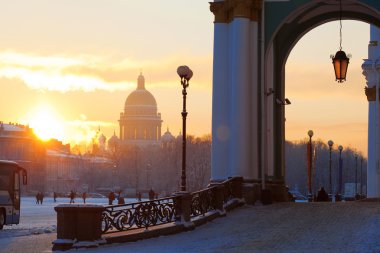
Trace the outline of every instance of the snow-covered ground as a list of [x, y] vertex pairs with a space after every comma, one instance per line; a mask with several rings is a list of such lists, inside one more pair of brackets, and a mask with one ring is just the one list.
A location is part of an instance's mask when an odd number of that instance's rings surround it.
[[[42, 205], [37, 205], [35, 197], [21, 197], [21, 214], [20, 223], [17, 225], [8, 226], [4, 226], [4, 229], [0, 233], [0, 238], [5, 238], [29, 235], [36, 234], [42, 234], [51, 233], [56, 231], [56, 213], [54, 209], [55, 206], [65, 203], [65, 204], [69, 203], [69, 198], [57, 198], [57, 202], [54, 202], [52, 197], [46, 197]], [[108, 198], [88, 198], [85, 203], [91, 204], [108, 205]], [[125, 199], [126, 203], [135, 202], [135, 199]], [[82, 198], [77, 198], [75, 202], [78, 203], [83, 203]]]
[[[106, 252], [119, 253], [128, 252], [141, 253], [150, 252], [164, 253], [181, 252], [185, 253], [244, 252], [276, 253], [291, 252], [309, 252], [313, 253], [328, 252], [361, 252], [365, 253], [380, 252], [380, 241], [378, 237], [380, 230], [380, 202], [355, 202], [321, 203], [278, 203], [266, 206], [244, 206], [228, 213], [226, 217], [219, 218], [192, 231], [149, 239], [131, 243], [104, 245], [98, 248], [71, 250], [67, 252], [89, 253]], [[51, 199], [47, 199], [47, 204], [36, 206], [32, 197], [23, 200], [23, 218], [20, 225], [5, 228], [0, 234], [0, 252], [9, 253], [51, 252], [52, 242], [56, 237], [55, 232], [49, 233], [49, 229], [53, 231], [55, 224], [54, 204]], [[89, 202], [100, 204], [105, 204], [106, 199], [96, 199]], [[65, 199], [59, 203], [68, 203]]]

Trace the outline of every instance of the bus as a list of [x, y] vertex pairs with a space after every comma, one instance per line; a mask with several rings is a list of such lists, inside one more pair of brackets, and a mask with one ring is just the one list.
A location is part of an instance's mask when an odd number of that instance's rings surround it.
[[25, 169], [20, 166], [15, 162], [11, 161], [0, 160], [0, 230], [3, 229], [4, 225], [19, 224], [20, 216], [20, 187], [21, 179], [22, 177], [22, 182], [25, 186], [27, 183], [27, 174]]

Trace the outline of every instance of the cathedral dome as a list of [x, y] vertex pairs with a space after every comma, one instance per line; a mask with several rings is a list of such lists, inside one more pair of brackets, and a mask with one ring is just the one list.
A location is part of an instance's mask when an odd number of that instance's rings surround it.
[[125, 102], [125, 112], [128, 113], [127, 111], [131, 112], [132, 114], [137, 113], [136, 109], [137, 110], [141, 113], [146, 114], [147, 112], [142, 112], [141, 110], [145, 111], [146, 110], [150, 111], [148, 112], [150, 113], [155, 114], [157, 109], [157, 105], [156, 101], [154, 97], [149, 91], [145, 89], [145, 79], [144, 77], [141, 73], [138, 78], [138, 82], [137, 89], [130, 94], [127, 98]]
[[161, 138], [161, 114], [157, 112], [157, 104], [153, 95], [145, 89], [145, 79], [141, 72], [137, 79], [137, 89], [130, 93], [125, 102], [124, 112], [120, 112], [120, 118], [119, 122], [120, 128], [120, 141], [125, 144], [129, 144], [141, 146], [156, 144], [160, 142]]
[[170, 142], [175, 140], [175, 138], [170, 132], [168, 127], [167, 130], [161, 138], [162, 141], [165, 142]]
[[125, 104], [125, 107], [130, 106], [141, 106], [139, 105], [148, 106], [152, 106], [157, 107], [157, 105], [156, 101], [154, 97], [150, 92], [145, 89], [138, 89], [134, 91], [127, 97]]
[[108, 146], [111, 147], [116, 147], [119, 143], [119, 139], [116, 135], [114, 130], [114, 133], [112, 137], [108, 140]]
[[106, 142], [106, 138], [104, 134], [100, 134], [102, 135], [98, 138], [99, 143], [103, 144], [104, 143]]

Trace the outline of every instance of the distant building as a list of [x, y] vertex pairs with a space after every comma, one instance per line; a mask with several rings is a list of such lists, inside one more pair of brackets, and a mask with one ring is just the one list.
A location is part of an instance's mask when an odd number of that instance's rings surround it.
[[161, 114], [157, 112], [157, 104], [155, 98], [149, 91], [145, 89], [145, 78], [141, 73], [138, 78], [137, 89], [128, 96], [125, 102], [124, 112], [120, 112], [120, 118], [119, 122], [120, 128], [120, 140], [122, 144], [126, 144], [139, 146], [156, 145], [160, 144], [161, 136], [161, 126], [162, 122], [161, 118]]
[[[101, 186], [100, 180], [95, 180], [98, 174], [102, 172], [108, 173], [112, 172], [112, 163], [109, 159], [102, 157], [90, 155], [86, 155], [84, 156], [71, 154], [63, 151], [55, 150], [47, 150], [46, 165], [46, 178], [45, 191], [50, 193], [55, 192], [66, 195], [72, 190], [76, 192], [83, 192], [94, 191], [95, 188]], [[102, 175], [98, 175], [102, 178], [101, 182], [107, 182], [106, 178]]]
[[76, 190], [80, 188], [79, 181], [80, 171], [84, 169], [84, 164], [83, 160], [81, 156], [68, 153], [60, 151], [52, 150], [47, 150], [46, 165], [45, 163], [46, 171], [46, 178], [45, 191], [48, 192], [66, 193], [66, 194], [72, 190]]
[[44, 162], [46, 152], [43, 144], [35, 135], [32, 129], [24, 125], [13, 123], [6, 124], [0, 121], [0, 160], [11, 160], [16, 162], [27, 170], [28, 176], [28, 184], [26, 187], [26, 191], [44, 191], [44, 183], [46, 174]]
[[162, 143], [162, 147], [171, 147], [173, 146], [176, 139], [170, 132], [168, 127], [167, 130], [163, 135], [161, 138]]

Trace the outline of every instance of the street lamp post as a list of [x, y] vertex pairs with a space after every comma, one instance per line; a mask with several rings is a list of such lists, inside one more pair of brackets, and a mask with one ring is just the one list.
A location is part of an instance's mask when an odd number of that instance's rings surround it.
[[360, 188], [360, 195], [363, 195], [363, 189], [362, 191], [363, 187], [362, 189], [363, 185], [363, 173], [362, 169], [363, 163], [363, 156], [361, 156], [360, 165], [360, 179], [361, 183]]
[[149, 162], [146, 167], [146, 181], [147, 189], [150, 189], [151, 188], [150, 181], [151, 168], [151, 164]]
[[342, 186], [343, 188], [343, 170], [342, 165], [343, 167], [342, 152], [343, 148], [340, 144], [338, 148], [339, 152], [339, 197], [340, 197], [343, 191]]
[[312, 140], [313, 132], [314, 131], [310, 130], [308, 132], [309, 139], [307, 152], [308, 160], [308, 198], [312, 198]]
[[188, 88], [189, 84], [189, 80], [192, 78], [193, 74], [192, 70], [187, 66], [179, 66], [177, 69], [177, 74], [180, 76], [181, 80], [181, 84], [183, 88], [182, 92], [183, 98], [183, 109], [181, 114], [182, 116], [182, 163], [181, 184], [181, 191], [186, 191], [186, 119], [188, 112], [187, 114], [186, 107], [186, 97], [187, 93], [186, 88]]
[[332, 196], [332, 147], [334, 143], [332, 140], [330, 140], [328, 141], [329, 151], [329, 187], [330, 193]]
[[358, 175], [357, 171], [358, 163], [357, 164], [358, 156], [355, 152], [355, 197], [357, 200], [357, 193], [358, 195], [357, 190], [357, 173]]

